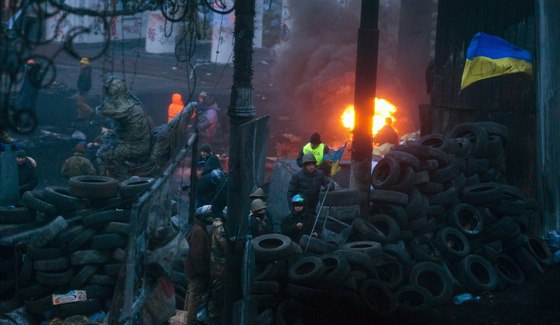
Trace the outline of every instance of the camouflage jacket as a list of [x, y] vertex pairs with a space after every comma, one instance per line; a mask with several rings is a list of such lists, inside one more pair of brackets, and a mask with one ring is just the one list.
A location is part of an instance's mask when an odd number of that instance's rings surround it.
[[269, 218], [268, 218], [266, 214], [259, 216], [251, 215], [249, 221], [250, 219], [250, 223], [249, 225], [251, 229], [253, 237], [256, 237], [261, 235], [266, 234], [272, 233], [272, 225]]
[[211, 239], [211, 246], [210, 267], [212, 276], [219, 276], [223, 277], [225, 275], [226, 261], [226, 257], [227, 239], [225, 229], [223, 223], [220, 221], [216, 221], [213, 223], [213, 227]]
[[76, 176], [89, 175], [95, 175], [96, 171], [92, 163], [84, 154], [76, 152], [73, 156], [69, 158], [64, 162], [61, 172], [62, 176], [69, 178]]

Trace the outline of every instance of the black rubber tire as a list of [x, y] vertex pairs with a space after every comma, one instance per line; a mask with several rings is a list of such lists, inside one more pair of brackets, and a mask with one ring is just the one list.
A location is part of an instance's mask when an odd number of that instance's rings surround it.
[[303, 235], [299, 240], [299, 246], [304, 251], [307, 247], [307, 251], [312, 252], [316, 254], [323, 254], [328, 253], [334, 251], [338, 248], [337, 246], [320, 239], [316, 237], [307, 235]]
[[95, 274], [90, 277], [90, 278], [88, 282], [91, 286], [92, 285], [113, 286], [116, 282], [116, 278], [108, 275], [102, 274]]
[[118, 188], [119, 194], [123, 199], [134, 197], [138, 197], [150, 188], [154, 182], [154, 178], [144, 177], [126, 180], [120, 183]]
[[544, 270], [541, 265], [533, 255], [524, 247], [519, 247], [512, 250], [508, 253], [515, 261], [518, 265], [524, 272], [528, 276], [533, 277], [537, 277], [543, 274]]
[[390, 151], [400, 151], [408, 153], [413, 155], [419, 159], [422, 160], [430, 159], [428, 152], [429, 147], [424, 146], [417, 143], [406, 143], [402, 145], [396, 145], [392, 147], [391, 147]]
[[303, 301], [313, 301], [319, 299], [328, 295], [328, 291], [323, 289], [312, 288], [304, 286], [296, 285], [297, 284], [288, 283], [286, 286], [286, 292], [288, 296], [292, 297], [297, 298]]
[[459, 259], [464, 257], [470, 253], [470, 243], [460, 230], [452, 227], [444, 227], [436, 234], [435, 241], [441, 252], [444, 256], [450, 259]]
[[52, 303], [52, 295], [48, 295], [41, 298], [32, 300], [25, 301], [25, 310], [29, 313], [35, 315], [41, 314], [52, 309], [53, 308]]
[[33, 262], [33, 266], [35, 270], [40, 271], [50, 272], [57, 271], [62, 271], [68, 268], [69, 266], [69, 262], [68, 258], [66, 256], [62, 257], [44, 260], [37, 260]]
[[445, 188], [442, 183], [430, 182], [429, 183], [423, 184], [418, 185], [417, 187], [420, 192], [424, 194], [435, 194], [443, 192]]
[[416, 179], [416, 175], [413, 169], [409, 166], [403, 166], [402, 165], [400, 174], [398, 180], [396, 184], [387, 188], [388, 189], [398, 191], [406, 192], [410, 190], [414, 185]]
[[552, 265], [552, 253], [549, 247], [541, 238], [532, 235], [528, 237], [527, 248], [532, 255], [540, 264], [546, 267]]
[[[114, 261], [116, 261], [120, 263], [124, 263], [126, 260], [126, 256], [127, 252], [124, 249], [118, 248], [112, 252], [111, 256]], [[183, 265], [181, 262], [180, 269], [182, 272], [183, 270]]]
[[431, 293], [433, 305], [439, 305], [448, 301], [451, 297], [453, 293], [453, 285], [450, 277], [442, 266], [431, 262], [421, 262], [414, 265], [409, 276], [409, 283], [413, 285], [417, 285], [426, 289]]
[[[119, 274], [124, 264], [122, 263], [111, 263], [109, 264], [105, 264], [103, 267], [103, 269], [104, 273], [108, 275], [113, 277], [117, 277]], [[182, 278], [186, 279], [186, 275], [183, 273], [179, 273], [182, 274]], [[184, 284], [187, 285], [187, 283]]]
[[96, 264], [100, 264], [109, 263], [110, 259], [109, 255], [103, 252], [95, 250], [82, 250], [73, 252], [70, 256], [70, 263], [75, 266], [78, 265]]
[[493, 291], [497, 285], [497, 275], [495, 269], [489, 261], [478, 255], [468, 255], [458, 264], [458, 272], [461, 283], [471, 292]]
[[415, 220], [410, 221], [408, 225], [407, 230], [414, 232], [414, 233], [418, 234], [419, 231], [428, 225], [428, 218], [426, 217], [422, 217]]
[[374, 259], [374, 265], [375, 273], [368, 277], [373, 277], [382, 282], [386, 285], [389, 289], [394, 290], [399, 287], [404, 280], [404, 271], [402, 266], [398, 260], [390, 255], [384, 254], [380, 257]]
[[89, 203], [86, 199], [82, 199], [75, 197], [71, 195], [68, 188], [55, 186], [47, 186], [43, 194], [44, 201], [48, 202], [60, 210], [74, 210], [85, 209], [89, 207]]
[[386, 315], [392, 313], [396, 310], [397, 306], [396, 298], [389, 288], [383, 283], [379, 281], [370, 279], [362, 282], [359, 287], [359, 294], [367, 309], [375, 314], [382, 315]]
[[439, 168], [439, 164], [437, 160], [433, 159], [427, 159], [425, 160], [420, 160], [419, 163], [419, 170], [425, 171], [429, 172], [437, 170]]
[[59, 216], [56, 218], [47, 225], [39, 229], [33, 237], [29, 241], [28, 245], [38, 248], [46, 246], [49, 242], [56, 238], [60, 233], [68, 227], [67, 221], [63, 217]]
[[129, 223], [117, 222], [110, 222], [104, 229], [105, 232], [120, 234], [129, 236], [131, 229], [131, 227]]
[[68, 244], [66, 248], [67, 252], [71, 253], [76, 251], [83, 247], [86, 243], [88, 243], [91, 239], [96, 233], [97, 232], [93, 229], [90, 228], [86, 229], [78, 235], [73, 239]]
[[391, 217], [396, 221], [399, 226], [399, 228], [403, 229], [407, 227], [408, 221], [407, 213], [405, 208], [399, 205], [389, 204], [371, 204], [370, 214], [371, 216], [377, 214], [382, 213], [380, 214], [385, 214]]
[[480, 122], [475, 122], [476, 125], [480, 127], [489, 135], [497, 135], [501, 137], [504, 141], [505, 142], [509, 142], [510, 136], [509, 131], [507, 127], [501, 124], [495, 122], [489, 121], [478, 121]]
[[326, 194], [326, 199], [325, 197], [325, 192], [320, 192], [319, 198], [319, 202], [323, 202], [323, 198], [325, 207], [345, 206], [355, 205], [359, 204], [359, 192], [357, 189], [349, 188], [344, 188], [330, 191]]
[[33, 270], [33, 264], [32, 260], [29, 256], [25, 255], [23, 259], [21, 266], [18, 273], [18, 284], [21, 286], [26, 286], [31, 282], [34, 271]]
[[381, 244], [377, 242], [371, 241], [357, 241], [355, 242], [350, 242], [343, 245], [342, 249], [348, 249], [363, 253], [367, 255], [371, 258], [379, 257], [383, 252]]
[[27, 256], [33, 260], [44, 260], [62, 257], [65, 256], [65, 252], [60, 248], [56, 247], [40, 248], [36, 248], [30, 245], [28, 245], [26, 250]]
[[81, 288], [86, 291], [87, 296], [89, 299], [94, 298], [104, 298], [109, 297], [111, 296], [113, 292], [113, 288], [109, 286], [92, 285], [88, 285]]
[[34, 222], [36, 217], [36, 213], [35, 210], [32, 210], [27, 207], [0, 207], [0, 224], [22, 224]]
[[412, 169], [416, 171], [420, 169], [420, 162], [417, 157], [409, 153], [401, 151], [391, 151], [386, 154], [385, 154], [384, 158], [391, 158], [399, 162], [400, 164], [411, 167]]
[[409, 243], [408, 248], [409, 252], [413, 258], [419, 261], [436, 262], [441, 262], [441, 256], [438, 250], [437, 251], [431, 241], [431, 237], [425, 235], [414, 237]]
[[350, 249], [340, 249], [335, 252], [344, 257], [348, 262], [351, 268], [351, 271], [355, 271], [360, 270], [366, 272], [366, 274], [371, 274], [375, 272], [374, 265], [372, 260], [370, 256], [362, 252]]
[[448, 143], [447, 139], [445, 139], [443, 135], [439, 134], [427, 134], [429, 135], [422, 136], [418, 141], [418, 143], [424, 146], [438, 149], [443, 151], [447, 151], [448, 147]]
[[130, 210], [125, 210], [118, 209], [114, 210], [108, 210], [95, 213], [84, 217], [82, 222], [85, 227], [99, 227], [104, 226], [111, 222], [125, 222], [129, 221], [130, 217]]
[[280, 287], [279, 283], [275, 281], [254, 281], [251, 287], [251, 294], [254, 295], [276, 295], [279, 293]]
[[397, 301], [399, 310], [405, 313], [411, 313], [424, 312], [428, 310], [431, 306], [432, 296], [430, 292], [425, 288], [415, 285], [409, 285], [411, 284], [400, 287], [395, 293], [395, 296]]
[[400, 228], [396, 221], [391, 217], [385, 214], [377, 214], [369, 217], [369, 223], [365, 223], [368, 227], [368, 232], [363, 232], [362, 234], [363, 240], [379, 242], [380, 243], [388, 243], [395, 242], [398, 238], [400, 232]]
[[36, 271], [36, 278], [37, 282], [43, 285], [53, 287], [64, 286], [68, 284], [72, 278], [73, 274], [72, 268], [62, 272], [58, 272], [56, 273], [52, 272], [46, 273], [48, 272]]
[[20, 299], [27, 300], [31, 298], [35, 298], [38, 297], [43, 296], [49, 293], [50, 289], [38, 283], [34, 283], [27, 287], [18, 287], [17, 295]]
[[449, 132], [448, 138], [454, 138], [465, 137], [469, 139], [473, 145], [471, 152], [473, 156], [478, 157], [483, 157], [486, 155], [488, 146], [488, 136], [485, 130], [480, 126], [474, 123], [466, 122], [458, 125]]
[[430, 181], [435, 182], [442, 183], [446, 183], [450, 181], [457, 176], [457, 175], [459, 171], [456, 165], [454, 164], [450, 164], [448, 165], [440, 168], [430, 173]]
[[414, 185], [418, 185], [425, 184], [429, 183], [430, 179], [429, 172], [425, 170], [421, 170], [416, 172], [415, 177]]
[[88, 175], [86, 176], [77, 176], [69, 179], [69, 192], [74, 196], [82, 198], [109, 198], [114, 197], [118, 194], [119, 182], [114, 178], [102, 176]]
[[520, 234], [520, 230], [519, 225], [509, 217], [504, 217], [493, 224], [485, 228], [483, 235], [483, 239], [486, 241], [492, 241], [508, 237], [509, 238], [513, 238]]
[[408, 196], [407, 194], [396, 191], [377, 189], [370, 191], [370, 200], [375, 203], [384, 203], [395, 204], [405, 206], [408, 204]]
[[70, 244], [70, 242], [80, 234], [83, 232], [83, 228], [80, 224], [71, 228], [68, 228], [60, 233], [57, 237], [55, 241], [57, 245], [61, 247], [65, 247]]
[[290, 266], [288, 273], [288, 277], [289, 281], [298, 284], [312, 286], [324, 276], [326, 271], [325, 266], [321, 258], [313, 256], [305, 256], [300, 259]]
[[450, 212], [448, 219], [449, 224], [463, 232], [467, 236], [475, 236], [481, 233], [483, 229], [484, 222], [481, 214], [479, 210], [473, 206], [468, 204], [463, 203], [455, 206]]
[[372, 172], [371, 181], [372, 186], [377, 189], [389, 188], [397, 183], [400, 175], [400, 165], [398, 161], [392, 158], [388, 157], [382, 159], [377, 163]]
[[117, 248], [125, 248], [128, 244], [128, 238], [119, 234], [111, 233], [100, 234], [94, 235], [91, 239], [91, 248], [99, 250], [104, 250], [106, 249], [113, 250]]
[[23, 194], [21, 201], [21, 203], [30, 209], [41, 212], [48, 216], [55, 215], [57, 211], [55, 206], [41, 199], [38, 194], [30, 191], [28, 191]]
[[488, 141], [487, 156], [489, 157], [498, 155], [503, 152], [504, 148], [504, 143], [501, 137], [497, 135], [492, 134], [488, 134]]
[[474, 206], [483, 206], [487, 204], [494, 203], [499, 201], [503, 194], [503, 189], [500, 185], [493, 183], [478, 183], [480, 184], [468, 185], [464, 188], [463, 188], [461, 197], [464, 202], [470, 204]]
[[493, 264], [495, 268], [500, 284], [504, 288], [508, 286], [515, 285], [519, 285], [525, 281], [525, 275], [521, 269], [513, 259], [509, 256], [505, 254], [500, 254], [494, 258]]
[[264, 264], [262, 263], [257, 263], [256, 267], [255, 268], [255, 281], [270, 281], [276, 279], [277, 271], [277, 263], [278, 262], [274, 261], [272, 262]]
[[448, 207], [452, 206], [455, 202], [457, 200], [458, 196], [457, 190], [453, 187], [451, 187], [443, 192], [428, 196], [428, 200], [430, 205], [442, 205], [446, 207]]
[[[94, 265], [86, 265], [82, 267], [82, 268], [71, 280], [69, 284], [70, 288], [80, 288], [84, 286], [95, 273], [99, 267], [100, 266]], [[88, 294], [88, 298], [93, 298], [89, 296]]]
[[325, 272], [322, 278], [320, 278], [316, 284], [317, 287], [323, 288], [327, 288], [331, 289], [340, 286], [351, 272], [350, 266], [344, 257], [338, 254], [334, 253], [328, 253], [320, 256], [324, 266]]
[[57, 305], [54, 309], [54, 315], [59, 317], [64, 318], [74, 315], [85, 315], [93, 313], [102, 309], [103, 307], [103, 300], [97, 298], [93, 298], [86, 301], [81, 301], [68, 304]]
[[266, 234], [254, 238], [253, 242], [253, 246], [256, 260], [260, 262], [266, 262], [275, 260], [286, 259], [291, 255], [292, 251], [292, 241], [289, 237], [279, 234]]
[[414, 187], [408, 191], [409, 199], [408, 205], [406, 206], [406, 210], [407, 220], [412, 221], [420, 218], [426, 216], [426, 209], [428, 205], [428, 202], [424, 195], [417, 189]]
[[414, 261], [406, 249], [402, 247], [397, 244], [384, 244], [383, 247], [383, 251], [384, 253], [393, 257], [397, 259], [403, 267], [405, 272], [408, 273], [414, 265]]

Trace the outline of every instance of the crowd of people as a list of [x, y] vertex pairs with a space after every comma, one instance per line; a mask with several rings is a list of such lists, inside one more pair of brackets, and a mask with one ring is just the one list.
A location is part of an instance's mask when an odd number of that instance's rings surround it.
[[[205, 323], [220, 324], [223, 301], [224, 276], [226, 271], [227, 237], [225, 225], [227, 221], [227, 187], [228, 175], [224, 173], [219, 160], [213, 153], [210, 144], [202, 144], [200, 148], [200, 159], [197, 164], [196, 209], [194, 221], [186, 236], [191, 250], [185, 260], [185, 269], [189, 282], [189, 287], [185, 303], [187, 325]], [[320, 237], [322, 228], [316, 225], [316, 209], [319, 199], [319, 194], [322, 188], [334, 189], [334, 185], [330, 178], [317, 166], [318, 162], [313, 152], [305, 152], [300, 159], [302, 169], [292, 176], [287, 194], [288, 203], [290, 207], [290, 214], [283, 218], [281, 224], [281, 233], [289, 237], [297, 243], [304, 234]], [[267, 210], [267, 194], [264, 188], [260, 187], [249, 195], [250, 209], [247, 217], [248, 233], [255, 237], [273, 232], [271, 220]], [[312, 137], [313, 141], [321, 138], [317, 135]], [[324, 153], [324, 147], [320, 147], [319, 153]], [[312, 150], [319, 147], [315, 145]]]

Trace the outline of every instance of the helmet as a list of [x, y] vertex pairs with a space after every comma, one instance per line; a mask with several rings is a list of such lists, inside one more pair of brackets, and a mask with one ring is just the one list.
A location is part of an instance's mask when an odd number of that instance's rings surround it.
[[104, 85], [105, 91], [107, 95], [112, 96], [122, 93], [124, 93], [128, 90], [124, 81], [120, 79], [112, 77], [109, 77], [107, 81], [106, 81]]
[[219, 184], [224, 177], [225, 177], [225, 173], [220, 169], [213, 169], [210, 174], [211, 182], [214, 184]]
[[90, 62], [88, 58], [87, 57], [83, 57], [82, 59], [81, 57], [80, 63], [85, 64], [89, 64]]
[[210, 205], [205, 205], [196, 209], [195, 214], [195, 218], [207, 225], [209, 225], [213, 223], [212, 206]]
[[263, 200], [256, 198], [258, 199], [254, 199], [251, 204], [251, 214], [254, 214], [256, 211], [261, 210], [266, 208], [266, 204]]
[[300, 195], [302, 194], [297, 194], [292, 197], [291, 202], [292, 205], [303, 205], [304, 203], [304, 198]]
[[266, 195], [265, 191], [261, 188], [257, 188], [254, 192], [249, 195], [249, 198], [253, 199], [260, 198], [266, 198]]
[[302, 159], [302, 164], [311, 163], [315, 164], [317, 163], [316, 159], [312, 153], [308, 153], [304, 155]]

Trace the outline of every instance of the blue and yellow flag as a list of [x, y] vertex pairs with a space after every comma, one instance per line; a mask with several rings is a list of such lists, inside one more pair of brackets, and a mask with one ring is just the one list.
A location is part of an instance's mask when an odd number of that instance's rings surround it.
[[340, 161], [346, 146], [346, 141], [345, 144], [334, 153], [332, 158], [332, 162], [330, 176], [332, 177], [336, 175], [340, 170]]
[[473, 38], [467, 50], [466, 61], [462, 77], [461, 90], [477, 81], [497, 76], [516, 73], [525, 73], [531, 76], [533, 72], [532, 63], [532, 57], [529, 52], [514, 45], [496, 36], [478, 32]]

